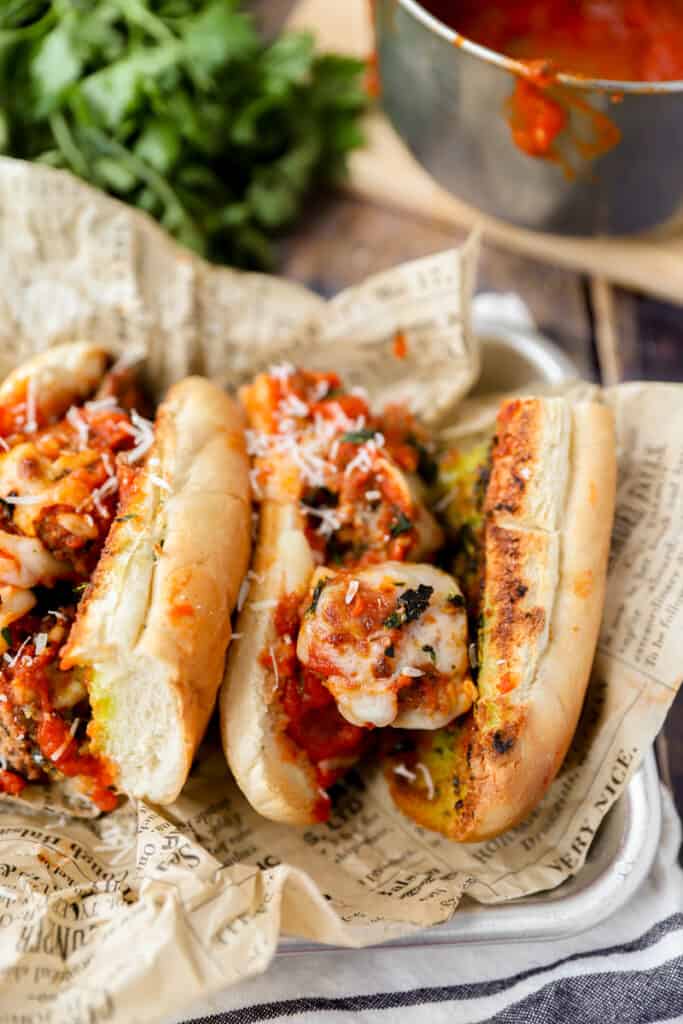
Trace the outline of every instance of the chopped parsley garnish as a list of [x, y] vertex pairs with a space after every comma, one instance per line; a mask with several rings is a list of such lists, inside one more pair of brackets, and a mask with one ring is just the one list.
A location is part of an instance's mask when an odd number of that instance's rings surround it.
[[9, 627], [3, 627], [1, 631], [3, 639], [8, 646], [11, 644], [11, 633]]
[[388, 628], [398, 628], [407, 623], [417, 620], [427, 608], [433, 591], [433, 587], [421, 584], [415, 589], [409, 589], [399, 596], [396, 608], [383, 623]]
[[428, 654], [433, 664], [436, 664], [436, 654], [435, 650], [432, 646], [427, 644], [422, 646], [422, 650]]
[[461, 594], [453, 593], [449, 594], [447, 600], [449, 604], [456, 608], [465, 608], [465, 599]]
[[159, 220], [181, 243], [210, 258], [233, 265], [266, 268], [274, 263], [274, 241], [306, 210], [314, 186], [338, 181], [344, 174], [348, 154], [364, 142], [360, 119], [369, 102], [363, 83], [366, 63], [345, 56], [318, 52], [308, 32], [286, 32], [273, 39], [262, 36], [251, 4], [234, 0], [4, 0], [0, 5], [0, 146], [2, 154], [67, 169]]
[[406, 591], [398, 598], [398, 603], [404, 608], [405, 622], [411, 622], [419, 618], [427, 608], [431, 597], [433, 593], [433, 587], [421, 584], [415, 589], [410, 589]]
[[312, 614], [316, 612], [318, 603], [323, 589], [328, 581], [328, 578], [320, 578], [316, 584], [313, 592], [311, 604], [306, 612]]
[[340, 438], [341, 442], [347, 442], [357, 444], [363, 444], [373, 439], [376, 434], [376, 430], [369, 428], [361, 428], [361, 429], [349, 431], [343, 434]]
[[311, 492], [306, 494], [305, 499], [305, 503], [315, 508], [326, 507], [334, 507], [338, 505], [338, 494], [326, 487], [317, 487]]
[[390, 534], [393, 539], [413, 529], [413, 522], [399, 509], [398, 514], [390, 528]]
[[124, 522], [138, 518], [133, 514], [125, 514], [115, 518], [114, 522]]
[[409, 445], [415, 449], [418, 454], [418, 475], [429, 485], [435, 484], [438, 473], [438, 464], [432, 455], [428, 450], [418, 439], [414, 434], [409, 434], [406, 440]]

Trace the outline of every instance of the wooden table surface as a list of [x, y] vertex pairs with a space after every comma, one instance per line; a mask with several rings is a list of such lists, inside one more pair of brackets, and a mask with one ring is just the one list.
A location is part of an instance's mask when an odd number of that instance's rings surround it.
[[[525, 256], [511, 253], [485, 243], [482, 251], [477, 290], [517, 292], [528, 305], [541, 332], [565, 349], [585, 377], [608, 383], [629, 379], [683, 381], [683, 307], [635, 294]], [[462, 243], [466, 233], [336, 193], [317, 200], [293, 234], [283, 244], [278, 272], [300, 282], [324, 296], [332, 296], [341, 289], [390, 266]], [[683, 816], [683, 688], [670, 712], [657, 748], [661, 775], [673, 788], [679, 810]], [[254, 6], [266, 31], [273, 32], [280, 26], [293, 6], [293, 0], [257, 0]], [[683, 638], [681, 652], [683, 673]]]

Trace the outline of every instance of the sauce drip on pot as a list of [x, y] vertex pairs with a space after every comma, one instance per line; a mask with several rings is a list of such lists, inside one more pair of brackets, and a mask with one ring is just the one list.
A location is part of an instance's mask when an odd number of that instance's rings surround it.
[[468, 39], [516, 59], [549, 61], [555, 71], [608, 80], [653, 82], [683, 80], [683, 0], [508, 0], [485, 3], [480, 0], [425, 0], [423, 6], [447, 25]]

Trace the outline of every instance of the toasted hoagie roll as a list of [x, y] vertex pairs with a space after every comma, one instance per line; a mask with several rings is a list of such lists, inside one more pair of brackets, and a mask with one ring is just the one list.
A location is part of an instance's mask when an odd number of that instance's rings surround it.
[[377, 729], [389, 726], [434, 729], [468, 709], [474, 696], [467, 654], [467, 624], [457, 583], [447, 574], [426, 563], [443, 541], [442, 533], [426, 507], [417, 468], [428, 459], [427, 439], [407, 412], [390, 408], [380, 417], [373, 416], [363, 395], [343, 392], [337, 375], [308, 373], [285, 365], [259, 377], [241, 394], [249, 419], [248, 443], [255, 460], [251, 478], [260, 508], [260, 531], [253, 568], [243, 591], [237, 631], [241, 638], [231, 650], [220, 703], [221, 728], [228, 761], [238, 783], [252, 805], [262, 814], [277, 821], [302, 824], [324, 819], [330, 811], [328, 788], [367, 750]]
[[112, 809], [119, 791], [161, 802], [171, 801], [180, 790], [214, 704], [230, 636], [230, 614], [248, 561], [250, 517], [248, 469], [240, 408], [211, 382], [192, 377], [172, 387], [152, 423], [139, 413], [144, 404], [130, 371], [116, 365], [108, 371], [109, 356], [94, 346], [75, 344], [55, 347], [13, 372], [0, 388], [0, 587], [3, 649], [0, 670], [0, 789], [17, 796], [27, 783], [69, 779], [102, 810]]
[[401, 810], [421, 825], [466, 843], [491, 838], [521, 821], [539, 801], [560, 768], [576, 728], [590, 674], [604, 602], [608, 551], [614, 511], [616, 466], [613, 418], [606, 406], [589, 402], [574, 404], [563, 398], [528, 398], [502, 402], [492, 443], [447, 455], [440, 466], [450, 524], [456, 528], [456, 569], [462, 580], [471, 620], [478, 630], [475, 656], [478, 696], [469, 715], [434, 733], [404, 735], [401, 750], [389, 755], [386, 770], [393, 796]]

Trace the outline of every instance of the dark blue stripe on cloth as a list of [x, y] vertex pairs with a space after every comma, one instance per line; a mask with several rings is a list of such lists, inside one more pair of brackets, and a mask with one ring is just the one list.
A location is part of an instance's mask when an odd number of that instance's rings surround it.
[[[476, 983], [332, 998], [310, 997], [259, 1004], [207, 1017], [194, 1018], [186, 1024], [250, 1024], [324, 1010], [343, 1012], [394, 1009], [432, 1003], [472, 999], [496, 995], [529, 978], [546, 973], [567, 964], [597, 957], [635, 952], [649, 948], [669, 933], [683, 928], [683, 913], [677, 913], [658, 923], [641, 936], [629, 942], [582, 953], [573, 954], [546, 965], [526, 970], [506, 978]], [[645, 986], [639, 997], [641, 1002], [648, 997], [652, 977], [654, 990], [656, 984], [672, 987], [671, 998], [683, 999], [683, 961], [679, 958], [650, 971], [612, 972], [602, 975], [586, 974], [574, 979], [562, 979], [544, 986], [549, 989], [583, 979], [583, 983], [590, 985], [593, 978], [633, 979], [632, 986]], [[531, 1024], [559, 1021], [574, 1024], [592, 1024], [596, 1021], [605, 1024], [614, 1021], [620, 1024], [647, 1024], [674, 1015], [670, 1012], [654, 1016], [632, 1017], [624, 1016], [621, 996], [613, 990], [611, 999], [617, 999], [616, 1007], [607, 999], [610, 1010], [618, 1015], [576, 1016], [573, 1012], [563, 1017], [525, 1016], [495, 1016], [494, 1022], [521, 1021]], [[511, 1004], [509, 1010], [519, 1014], [521, 1004]], [[571, 996], [582, 990], [578, 987], [572, 990]], [[529, 1000], [545, 991], [541, 989]], [[675, 1010], [683, 1009], [680, 1003]]]
[[592, 973], [556, 980], [521, 1000], [511, 1004], [487, 1020], [486, 1024], [595, 1024], [650, 1024], [660, 1021], [678, 1019], [683, 1013], [683, 955], [650, 970], [638, 971]]

